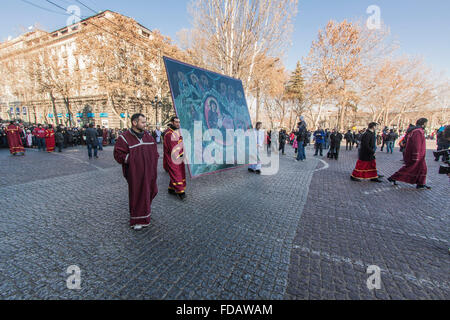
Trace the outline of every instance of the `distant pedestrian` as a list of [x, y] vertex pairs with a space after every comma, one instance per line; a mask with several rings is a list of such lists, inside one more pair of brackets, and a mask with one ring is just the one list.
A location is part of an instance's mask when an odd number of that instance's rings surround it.
[[283, 129], [281, 129], [279, 133], [279, 151], [282, 151], [282, 155], [285, 155], [285, 146], [288, 139], [289, 138], [285, 130]]
[[264, 139], [265, 135], [264, 130], [262, 130], [262, 123], [258, 122], [255, 127], [254, 132], [256, 143], [256, 163], [251, 164], [248, 169], [249, 172], [253, 172], [257, 174], [261, 174], [262, 172], [261, 171], [262, 167], [260, 155], [263, 150]]
[[297, 156], [296, 160], [299, 161], [305, 161], [306, 157], [305, 148], [308, 142], [308, 133], [306, 125], [306, 122], [302, 121], [298, 123], [298, 127], [297, 136], [296, 138], [298, 150], [297, 151]]
[[350, 150], [351, 151], [353, 147], [354, 142], [353, 141], [353, 135], [351, 131], [349, 129], [345, 135], [344, 134], [344, 138], [346, 141], [346, 150]]
[[335, 129], [333, 129], [331, 134], [330, 137], [330, 143], [329, 158], [332, 159], [338, 160], [341, 144], [343, 138], [342, 134]]
[[85, 132], [86, 145], [87, 145], [89, 159], [92, 159], [92, 150], [94, 150], [94, 157], [98, 159], [98, 149], [99, 145], [98, 136], [98, 131], [95, 129], [93, 124], [91, 123]]
[[27, 146], [28, 148], [32, 148], [33, 146], [33, 136], [31, 132], [31, 130], [27, 130], [26, 138]]
[[[442, 126], [438, 131], [436, 135], [437, 149], [437, 151], [446, 150], [450, 148], [450, 142], [445, 138], [445, 134], [444, 134], [446, 126]], [[449, 160], [448, 158], [448, 154], [444, 154], [446, 155], [442, 155], [442, 161], [445, 162]], [[439, 161], [441, 156], [439, 154], [436, 158], [435, 156], [435, 161]]]
[[58, 152], [62, 153], [62, 149], [64, 144], [64, 137], [62, 128], [58, 128], [56, 133], [55, 134], [55, 139], [56, 147], [58, 148]]
[[320, 128], [322, 127], [318, 127], [318, 129], [313, 133], [315, 144], [315, 152], [314, 156], [318, 156], [320, 150], [320, 156], [323, 156], [323, 150], [326, 137], [325, 131]]
[[161, 142], [161, 137], [162, 133], [160, 129], [161, 128], [156, 128], [155, 133], [156, 137], [155, 139], [157, 144], [160, 144]]
[[22, 130], [19, 126], [14, 123], [14, 121], [11, 121], [9, 126], [5, 128], [6, 133], [10, 152], [13, 156], [19, 155], [20, 156], [24, 156], [25, 154], [25, 150], [23, 146], [23, 143], [20, 137], [20, 130]]
[[40, 150], [45, 151], [46, 147], [45, 142], [45, 130], [40, 123], [39, 125], [38, 123], [38, 127], [33, 130], [33, 134], [36, 138], [38, 148], [39, 152]]
[[99, 126], [101, 125], [97, 125], [97, 138], [98, 144], [97, 144], [100, 151], [103, 151], [103, 131], [101, 127]]

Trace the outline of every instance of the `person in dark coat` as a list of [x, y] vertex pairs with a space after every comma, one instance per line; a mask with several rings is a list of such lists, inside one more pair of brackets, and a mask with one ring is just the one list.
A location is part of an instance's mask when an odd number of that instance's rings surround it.
[[377, 123], [373, 122], [369, 124], [368, 128], [365, 133], [361, 137], [361, 145], [359, 151], [359, 158], [356, 164], [356, 166], [351, 176], [351, 180], [360, 182], [362, 180], [369, 180], [373, 182], [382, 182], [378, 173], [376, 165], [375, 150], [375, 134]]
[[94, 157], [98, 159], [98, 148], [99, 144], [98, 137], [98, 133], [93, 124], [91, 123], [87, 129], [85, 131], [86, 140], [86, 144], [88, 149], [88, 153], [89, 159], [92, 159], [92, 148], [94, 151]]
[[352, 150], [353, 148], [354, 141], [353, 140], [353, 135], [351, 131], [349, 129], [348, 131], [345, 135], [344, 138], [346, 141], [346, 150]]
[[333, 159], [338, 160], [341, 143], [343, 138], [342, 134], [335, 130], [334, 128], [330, 136], [330, 145], [329, 158]]
[[306, 122], [301, 118], [302, 121], [298, 123], [297, 140], [298, 149], [296, 161], [305, 161], [306, 159], [305, 146], [306, 148], [308, 136], [307, 131]]
[[279, 151], [282, 151], [282, 155], [285, 155], [285, 148], [286, 142], [288, 138], [287, 134], [285, 130], [281, 130], [279, 133]]
[[55, 142], [57, 149], [58, 147], [58, 152], [62, 152], [62, 150], [64, 143], [64, 136], [63, 131], [61, 127], [58, 127], [57, 132], [55, 134]]

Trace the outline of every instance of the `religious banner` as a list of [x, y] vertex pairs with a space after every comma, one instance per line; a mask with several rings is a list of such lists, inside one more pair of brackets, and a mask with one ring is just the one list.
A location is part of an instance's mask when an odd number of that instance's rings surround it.
[[[165, 65], [175, 110], [180, 120], [186, 156], [185, 161], [188, 165], [191, 176], [194, 177], [236, 167], [240, 165], [248, 164], [248, 156], [249, 144], [244, 142], [244, 146], [238, 141], [252, 130], [252, 124], [241, 80], [233, 78], [164, 57]], [[241, 160], [244, 153], [244, 161], [238, 161], [239, 157]]]

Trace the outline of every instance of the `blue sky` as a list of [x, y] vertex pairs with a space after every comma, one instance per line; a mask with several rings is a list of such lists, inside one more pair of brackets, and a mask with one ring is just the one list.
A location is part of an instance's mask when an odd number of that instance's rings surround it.
[[[369, 5], [376, 5], [380, 7], [382, 20], [391, 28], [392, 35], [401, 43], [401, 53], [423, 56], [426, 62], [437, 71], [443, 71], [450, 76], [450, 1], [444, 0], [299, 0], [299, 12], [295, 20], [292, 38], [293, 44], [286, 53], [284, 61], [287, 68], [291, 70], [295, 67], [296, 61], [308, 53], [312, 41], [316, 38], [318, 29], [323, 27], [330, 19], [338, 20], [349, 19], [367, 18], [366, 10]], [[158, 29], [164, 34], [176, 40], [176, 34], [179, 30], [190, 27], [190, 18], [187, 12], [188, 0], [80, 0], [88, 6], [98, 11], [109, 9], [131, 17], [150, 29]], [[21, 0], [1, 0], [2, 5], [0, 13], [0, 38], [3, 42], [9, 35], [16, 36], [26, 27], [37, 23], [45, 30], [50, 31], [61, 28], [66, 24], [67, 16], [45, 11], [25, 3]], [[25, 0], [55, 11], [64, 12], [43, 0]], [[77, 4], [75, 0], [51, 0], [61, 6], [66, 8], [71, 4]], [[92, 12], [78, 4], [81, 9], [82, 16], [90, 16]]]

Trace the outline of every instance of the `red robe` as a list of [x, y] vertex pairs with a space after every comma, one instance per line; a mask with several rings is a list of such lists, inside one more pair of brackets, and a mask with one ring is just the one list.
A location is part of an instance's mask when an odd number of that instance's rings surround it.
[[375, 179], [379, 178], [376, 162], [375, 155], [375, 134], [368, 129], [361, 138], [361, 146], [358, 153], [358, 160], [355, 167], [351, 177], [363, 180], [368, 180]]
[[25, 151], [20, 134], [21, 128], [13, 124], [10, 124], [6, 129], [7, 138], [9, 147], [10, 149], [10, 153], [14, 155], [18, 153], [24, 153]]
[[114, 147], [114, 157], [117, 162], [122, 165], [123, 174], [128, 183], [129, 193], [130, 226], [141, 225], [146, 226], [150, 224], [151, 208], [151, 203], [158, 193], [157, 182], [157, 168], [159, 156], [156, 143], [153, 137], [146, 132], [140, 140], [135, 134], [128, 130], [119, 136]]
[[53, 129], [48, 129], [46, 130], [45, 131], [45, 142], [46, 144], [47, 152], [54, 152], [55, 146], [55, 133]]
[[108, 132], [105, 128], [103, 131], [103, 140], [102, 144], [103, 146], [107, 146], [108, 144]]
[[163, 166], [165, 170], [169, 173], [170, 179], [170, 183], [168, 189], [174, 191], [179, 194], [185, 193], [186, 187], [186, 178], [185, 165], [183, 160], [184, 154], [183, 138], [181, 136], [179, 130], [174, 131], [173, 129], [169, 128], [165, 131], [164, 140], [164, 155]]
[[427, 167], [425, 158], [426, 154], [426, 142], [424, 134], [424, 130], [421, 128], [417, 128], [412, 131], [408, 136], [406, 147], [404, 153], [405, 165], [397, 172], [391, 177], [391, 179], [411, 184], [426, 185]]

